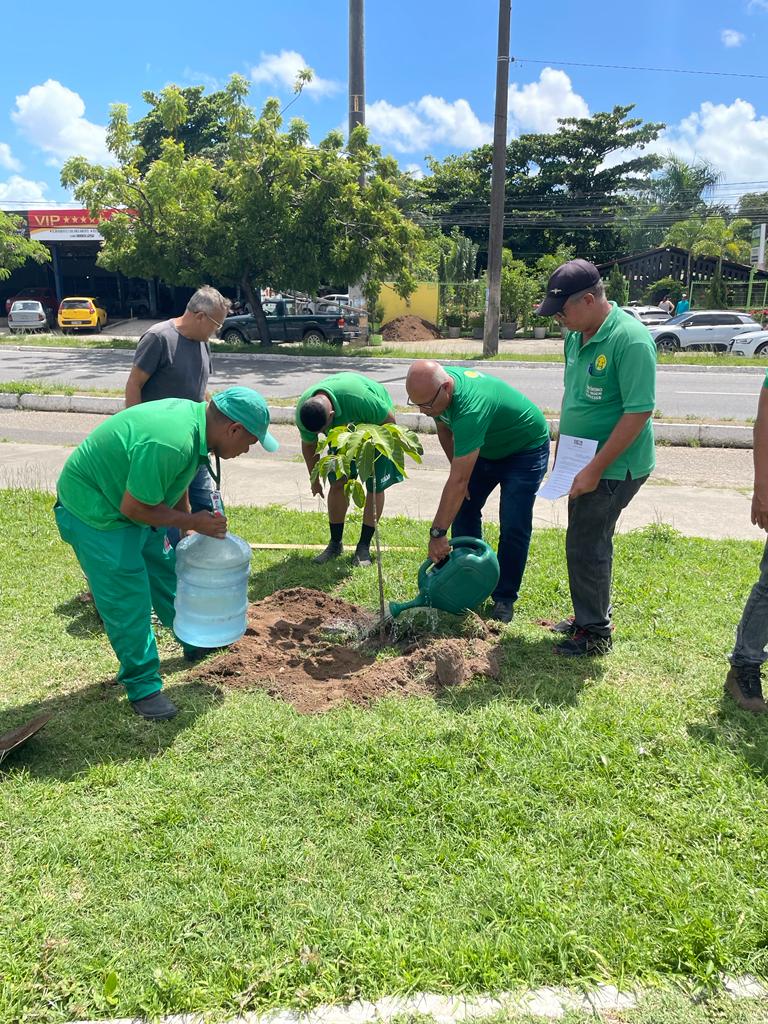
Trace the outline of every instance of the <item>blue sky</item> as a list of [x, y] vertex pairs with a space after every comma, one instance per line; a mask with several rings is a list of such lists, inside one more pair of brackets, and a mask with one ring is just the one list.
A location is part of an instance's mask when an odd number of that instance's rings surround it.
[[[308, 120], [313, 140], [346, 123], [347, 0], [285, 0], [280, 4], [254, 0], [233, 0], [219, 7], [197, 0], [182, 3], [135, 0], [128, 5], [79, 0], [74, 6], [40, 0], [31, 22], [23, 4], [4, 11], [3, 75], [0, 84], [0, 204], [42, 206], [69, 198], [57, 181], [62, 161], [77, 151], [99, 160], [104, 154], [104, 131], [111, 102], [128, 102], [133, 118], [143, 113], [142, 89], [158, 90], [168, 83], [222, 85], [233, 71], [252, 79], [252, 102], [258, 107], [269, 94], [289, 99], [295, 68], [302, 63], [314, 68], [316, 79], [290, 111]], [[569, 0], [512, 0], [512, 54], [552, 63], [515, 62], [510, 73], [510, 132], [552, 130], [557, 116], [590, 114], [618, 103], [635, 103], [638, 116], [669, 125], [658, 149], [710, 160], [722, 169], [728, 182], [768, 182], [768, 80], [558, 66], [558, 61], [663, 67], [767, 75], [768, 0], [659, 0], [588, 8]], [[494, 97], [498, 0], [366, 0], [366, 85], [369, 123], [374, 139], [418, 174], [427, 154], [442, 157], [490, 140]]]

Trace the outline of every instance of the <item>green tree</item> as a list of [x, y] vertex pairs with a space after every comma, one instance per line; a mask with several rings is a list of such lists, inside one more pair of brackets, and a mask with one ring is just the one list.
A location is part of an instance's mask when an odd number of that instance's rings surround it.
[[656, 200], [666, 215], [677, 215], [680, 220], [705, 210], [707, 206], [705, 198], [711, 194], [714, 187], [722, 181], [723, 175], [715, 166], [707, 161], [699, 159], [690, 164], [672, 153], [664, 158], [662, 171], [653, 183], [653, 193]]
[[747, 264], [750, 259], [750, 244], [748, 240], [751, 224], [746, 218], [736, 218], [728, 222], [722, 217], [707, 217], [704, 236], [694, 245], [694, 254], [698, 256], [709, 256], [718, 259], [717, 273], [722, 275], [722, 261], [728, 259]]
[[693, 217], [675, 223], [671, 226], [664, 239], [662, 244], [678, 247], [687, 251], [685, 282], [686, 288], [690, 289], [691, 279], [691, 266], [696, 247], [706, 236], [707, 222], [703, 217]]
[[[376, 462], [383, 457], [392, 461], [402, 475], [406, 478], [405, 459], [406, 455], [418, 464], [422, 461], [423, 448], [416, 433], [391, 422], [382, 425], [360, 424], [336, 427], [318, 441], [317, 452], [321, 456], [313, 469], [311, 478], [313, 483], [320, 478], [325, 482], [332, 473], [336, 479], [345, 478], [344, 491], [359, 508], [363, 508], [366, 500], [366, 485], [374, 481]], [[380, 608], [380, 642], [384, 644], [386, 613], [384, 594], [384, 582], [379, 534], [379, 524], [374, 501], [373, 507]]]
[[611, 269], [606, 286], [606, 297], [610, 300], [614, 301], [619, 305], [625, 304], [627, 297], [627, 282], [624, 276], [619, 269], [618, 264], [614, 263]]
[[737, 216], [740, 218], [745, 218], [749, 220], [753, 223], [768, 223], [768, 192], [760, 193], [745, 193], [740, 197], [737, 210]]
[[0, 280], [7, 280], [13, 271], [21, 267], [29, 260], [42, 264], [51, 260], [51, 256], [49, 249], [41, 243], [27, 238], [24, 233], [24, 222], [21, 217], [0, 211]]
[[243, 76], [234, 76], [217, 101], [223, 122], [214, 154], [189, 154], [176, 133], [189, 119], [184, 92], [173, 86], [161, 92], [156, 107], [166, 133], [153, 160], [135, 140], [136, 126], [129, 123], [125, 105], [113, 106], [107, 139], [118, 166], [98, 166], [81, 157], [71, 158], [62, 169], [62, 183], [93, 211], [106, 207], [122, 210], [100, 226], [106, 241], [99, 259], [101, 264], [133, 276], [158, 276], [173, 284], [198, 285], [203, 279], [241, 287], [257, 318], [262, 344], [270, 343], [269, 328], [262, 306], [260, 290], [265, 285], [314, 293], [324, 281], [363, 282], [371, 307], [384, 279], [393, 281], [398, 292], [406, 297], [414, 288], [412, 269], [422, 243], [423, 233], [401, 212], [398, 165], [369, 143], [365, 128], [357, 127], [345, 149], [340, 132], [331, 132], [318, 146], [310, 146], [307, 124], [295, 118], [284, 131], [279, 102], [271, 98], [258, 116], [246, 102], [249, 86]]
[[[631, 104], [585, 118], [561, 118], [556, 132], [523, 135], [508, 145], [504, 244], [528, 263], [560, 244], [574, 247], [581, 255], [600, 263], [620, 252], [622, 224], [636, 212], [638, 195], [650, 195], [653, 174], [663, 163], [657, 154], [642, 154], [642, 150], [657, 138], [664, 125], [631, 117]], [[455, 225], [480, 245], [483, 262], [487, 242], [492, 152], [488, 145], [461, 156], [452, 156], [441, 162], [427, 160], [431, 173], [420, 181], [412, 183], [411, 207], [447, 226]], [[625, 159], [627, 150], [639, 154]]]
[[502, 321], [516, 322], [527, 330], [533, 315], [533, 307], [539, 295], [538, 282], [522, 261], [514, 258], [510, 250], [504, 248], [502, 255], [500, 307]]

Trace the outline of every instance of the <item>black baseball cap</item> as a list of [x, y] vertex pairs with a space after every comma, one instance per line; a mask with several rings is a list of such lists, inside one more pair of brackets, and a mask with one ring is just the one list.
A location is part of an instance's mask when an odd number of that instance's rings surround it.
[[541, 316], [551, 316], [562, 311], [563, 306], [569, 297], [594, 286], [602, 279], [600, 273], [595, 265], [583, 259], [575, 259], [561, 265], [551, 276], [548, 282], [546, 297], [535, 310], [535, 314]]

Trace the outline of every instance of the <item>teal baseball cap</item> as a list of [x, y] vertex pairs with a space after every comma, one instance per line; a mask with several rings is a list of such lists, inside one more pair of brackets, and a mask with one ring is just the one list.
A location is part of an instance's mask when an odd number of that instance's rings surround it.
[[213, 396], [211, 400], [222, 413], [234, 422], [242, 424], [247, 430], [257, 438], [267, 452], [276, 452], [279, 447], [279, 441], [269, 432], [270, 416], [265, 399], [254, 389], [241, 386], [233, 386]]

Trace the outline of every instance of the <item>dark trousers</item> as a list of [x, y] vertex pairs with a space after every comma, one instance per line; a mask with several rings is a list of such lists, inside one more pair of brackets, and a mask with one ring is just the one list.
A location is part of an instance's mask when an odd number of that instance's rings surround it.
[[613, 538], [618, 518], [647, 479], [647, 475], [636, 479], [614, 480], [602, 479], [595, 491], [580, 496], [568, 501], [568, 526], [566, 536], [566, 553], [569, 581], [576, 626], [602, 636], [610, 636]]
[[500, 536], [498, 548], [500, 579], [493, 596], [494, 601], [517, 601], [526, 563], [532, 530], [533, 508], [535, 497], [548, 465], [550, 446], [547, 442], [538, 448], [510, 455], [497, 461], [478, 457], [469, 482], [468, 489], [469, 496], [462, 505], [452, 525], [452, 536], [482, 537], [482, 510], [491, 492], [499, 485], [500, 491]]

